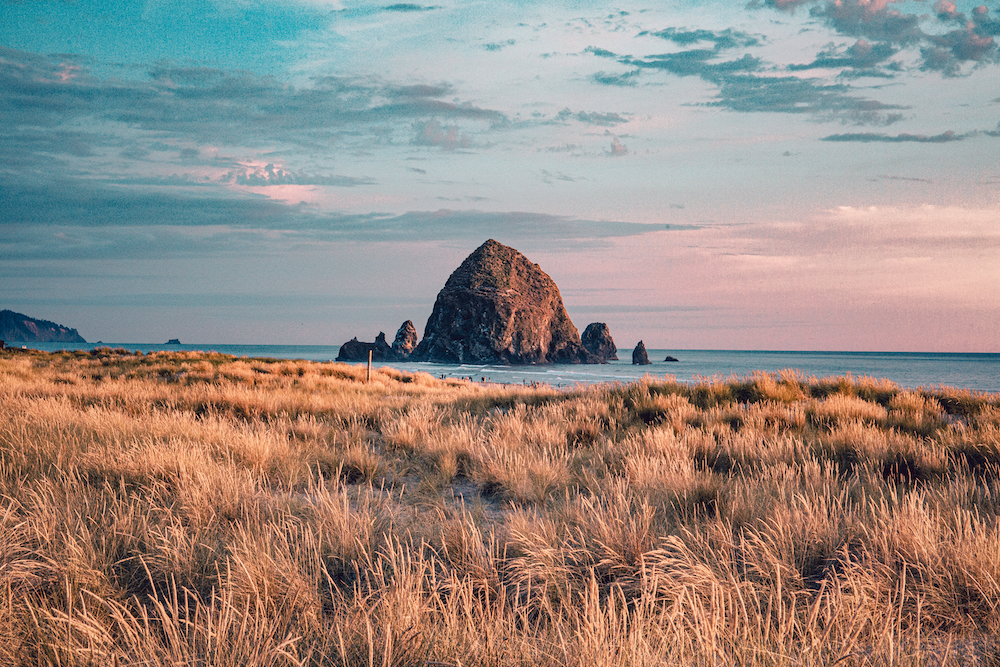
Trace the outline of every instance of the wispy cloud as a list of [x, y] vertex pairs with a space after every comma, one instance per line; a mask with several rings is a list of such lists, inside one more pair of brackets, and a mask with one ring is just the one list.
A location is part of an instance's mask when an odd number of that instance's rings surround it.
[[897, 53], [898, 49], [887, 43], [872, 43], [864, 39], [859, 39], [841, 54], [834, 48], [820, 52], [812, 62], [807, 64], [789, 66], [789, 70], [794, 71], [823, 68], [836, 69], [847, 68], [868, 70], [884, 62]]
[[329, 176], [288, 171], [272, 164], [250, 170], [231, 171], [220, 177], [219, 182], [235, 184], [254, 187], [288, 185], [319, 185], [341, 187], [349, 187], [361, 185], [371, 185], [375, 183], [373, 179], [365, 177]]
[[968, 135], [957, 134], [952, 131], [947, 131], [937, 135], [924, 135], [903, 133], [895, 135], [890, 135], [878, 133], [849, 133], [829, 135], [822, 138], [823, 141], [836, 142], [875, 142], [898, 143], [914, 142], [919, 143], [946, 143], [964, 140]]
[[610, 127], [622, 124], [629, 121], [617, 113], [611, 112], [592, 112], [581, 111], [574, 113], [569, 108], [565, 108], [556, 115], [556, 120], [561, 121], [566, 121], [570, 119], [574, 119], [582, 123], [605, 127]]
[[[602, 72], [592, 75], [594, 81], [603, 85], [622, 86], [635, 85], [638, 74], [644, 71], [663, 71], [679, 77], [696, 76], [719, 87], [718, 96], [708, 105], [746, 113], [783, 113], [806, 114], [824, 119], [836, 119], [857, 124], [886, 125], [901, 120], [903, 106], [881, 102], [856, 95], [848, 84], [830, 83], [818, 78], [763, 75], [762, 70], [775, 69], [758, 56], [746, 52], [737, 57], [726, 52], [760, 46], [762, 41], [760, 37], [733, 30], [717, 31], [670, 28], [656, 32], [639, 33], [660, 37], [681, 46], [707, 44], [711, 46], [640, 57], [619, 56], [618, 62], [634, 69], [624, 74], [609, 74]], [[820, 54], [812, 63], [789, 67], [792, 71], [832, 67], [843, 68], [869, 68], [888, 59], [896, 52], [892, 47], [859, 40], [843, 54], [830, 51]], [[589, 53], [606, 58], [614, 56], [611, 52], [590, 48]]]
[[[418, 119], [478, 123], [484, 128], [505, 124], [507, 118], [499, 111], [441, 98], [454, 92], [448, 84], [404, 86], [342, 77], [320, 77], [308, 88], [298, 89], [270, 78], [208, 68], [161, 65], [151, 68], [145, 80], [105, 82], [83, 71], [69, 82], [61, 79], [62, 60], [0, 48], [0, 87], [6, 98], [0, 114], [6, 128], [35, 128], [21, 141], [47, 142], [82, 155], [104, 139], [79, 133], [75, 142], [60, 141], [57, 128], [87, 118], [106, 123], [122, 123], [133, 129], [186, 137], [201, 143], [260, 145], [278, 141], [305, 145], [316, 141], [317, 128], [344, 141], [357, 141], [359, 133], [372, 134], [387, 124], [401, 130]], [[24, 133], [11, 131], [8, 144]], [[190, 146], [182, 157], [197, 157]], [[473, 132], [471, 125], [464, 132]]]

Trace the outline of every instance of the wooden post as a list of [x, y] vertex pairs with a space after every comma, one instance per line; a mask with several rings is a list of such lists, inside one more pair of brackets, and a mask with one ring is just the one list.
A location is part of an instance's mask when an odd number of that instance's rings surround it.
[[371, 374], [372, 354], [372, 350], [368, 350], [368, 358], [367, 371], [366, 382], [370, 384]]

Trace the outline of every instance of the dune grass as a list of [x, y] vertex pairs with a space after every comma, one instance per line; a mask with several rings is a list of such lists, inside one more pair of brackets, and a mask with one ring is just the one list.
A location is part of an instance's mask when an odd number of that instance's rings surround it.
[[467, 667], [550, 665], [999, 665], [1000, 655], [1000, 397], [950, 388], [907, 390], [874, 378], [805, 378], [793, 371], [682, 383], [663, 379], [563, 390], [472, 384], [379, 368], [367, 384], [363, 367], [185, 352], [140, 354], [102, 348], [91, 353], [7, 350], [0, 361], [0, 665], [333, 665]]

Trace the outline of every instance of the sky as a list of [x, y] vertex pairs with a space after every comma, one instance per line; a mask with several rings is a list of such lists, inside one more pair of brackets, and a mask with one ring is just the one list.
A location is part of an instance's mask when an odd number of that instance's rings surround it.
[[394, 333], [406, 318], [422, 333], [438, 290], [463, 259], [489, 237], [518, 249], [555, 279], [573, 323], [607, 322], [619, 348], [720, 349], [1000, 352], [1000, 3], [952, 1], [830, 0], [503, 1], [275, 0], [0, 0], [0, 307], [77, 328], [88, 341], [277, 344], [334, 344]]

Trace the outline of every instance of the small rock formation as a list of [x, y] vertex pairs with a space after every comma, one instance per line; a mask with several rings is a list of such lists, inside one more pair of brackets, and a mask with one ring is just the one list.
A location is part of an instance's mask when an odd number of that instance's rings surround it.
[[567, 363], [599, 363], [599, 359], [584, 348], [577, 330], [567, 314], [558, 289], [551, 277], [516, 250], [490, 239], [468, 256], [451, 275], [437, 297], [422, 339], [411, 356], [411, 360], [457, 363], [526, 364]]
[[641, 339], [633, 351], [632, 356], [632, 361], [633, 365], [650, 365], [650, 361], [645, 347], [643, 342]]
[[166, 345], [181, 345], [181, 343], [178, 338], [173, 338], [168, 340], [165, 344]]
[[411, 320], [406, 320], [401, 326], [397, 332], [391, 348], [397, 359], [404, 360], [408, 358], [416, 347], [418, 340], [417, 332], [415, 327]]
[[0, 315], [0, 338], [6, 341], [33, 342], [54, 342], [87, 343], [76, 330], [45, 320], [38, 320], [25, 315], [8, 310], [1, 310]]
[[614, 360], [618, 360], [617, 354], [617, 349], [606, 323], [595, 322], [588, 325], [581, 336], [582, 343], [585, 349], [603, 362]]
[[395, 359], [392, 349], [386, 341], [385, 332], [380, 332], [374, 343], [360, 342], [356, 337], [340, 346], [336, 361], [363, 361], [367, 362], [369, 350], [372, 352], [372, 361], [389, 361]]
[[665, 359], [664, 358], [664, 362], [678, 362], [679, 360], [673, 356], [667, 355]]

